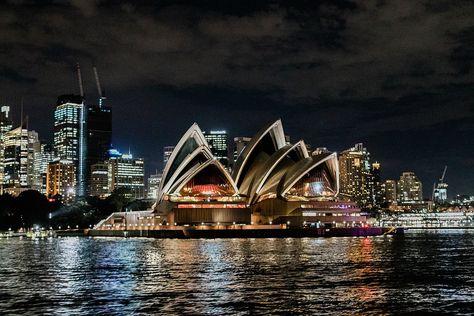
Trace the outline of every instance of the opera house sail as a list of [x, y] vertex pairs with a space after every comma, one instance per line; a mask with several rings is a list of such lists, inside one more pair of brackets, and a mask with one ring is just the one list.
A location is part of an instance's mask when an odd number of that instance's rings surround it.
[[221, 163], [213, 157], [204, 135], [197, 124], [193, 124], [183, 136], [174, 149], [164, 169], [163, 178], [158, 195], [158, 200], [155, 207], [157, 213], [168, 221], [177, 225], [210, 223], [229, 224], [247, 224], [251, 223], [250, 210], [247, 206], [245, 198], [240, 195], [233, 179]]

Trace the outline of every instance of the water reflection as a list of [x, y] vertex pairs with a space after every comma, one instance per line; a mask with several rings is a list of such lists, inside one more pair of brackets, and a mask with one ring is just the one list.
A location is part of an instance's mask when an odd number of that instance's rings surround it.
[[474, 264], [474, 234], [470, 232], [440, 233], [422, 232], [399, 238], [384, 237], [376, 238], [345, 238], [176, 240], [85, 238], [69, 238], [42, 240], [16, 239], [0, 240], [0, 314], [128, 314], [261, 314], [271, 311], [277, 314], [339, 314], [343, 313], [370, 314], [416, 313], [422, 311], [469, 314], [473, 312], [474, 282], [471, 269]]

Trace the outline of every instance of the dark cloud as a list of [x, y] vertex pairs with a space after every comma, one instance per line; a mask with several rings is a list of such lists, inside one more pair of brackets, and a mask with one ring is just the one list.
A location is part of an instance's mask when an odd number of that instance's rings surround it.
[[[289, 133], [315, 144], [340, 150], [357, 141], [369, 142], [372, 151], [389, 163], [388, 177], [400, 171], [392, 161], [411, 157], [399, 153], [406, 150], [418, 158], [438, 144], [448, 145], [453, 159], [445, 158], [453, 175], [453, 188], [460, 191], [474, 191], [472, 174], [465, 180], [454, 180], [465, 173], [464, 167], [473, 159], [453, 152], [468, 150], [464, 144], [451, 140], [472, 131], [473, 108], [474, 4], [470, 1], [294, 1], [290, 2], [212, 1], [132, 1], [73, 0], [69, 1], [9, 1], [0, 8], [0, 96], [19, 99], [22, 95], [33, 126], [50, 139], [52, 117], [44, 118], [45, 111], [51, 111], [57, 94], [78, 91], [73, 71], [76, 61], [82, 66], [88, 100], [93, 100], [96, 94], [91, 67], [97, 65], [110, 101], [114, 107], [115, 143], [124, 146], [131, 144], [152, 163], [150, 168], [158, 168], [162, 145], [173, 143], [188, 124], [197, 121], [206, 127], [228, 127], [233, 134], [251, 134], [270, 119], [282, 117]], [[425, 179], [437, 177], [427, 164], [412, 164]], [[433, 166], [442, 163], [430, 153], [426, 158], [433, 160]], [[143, 131], [144, 121], [151, 127]], [[409, 168], [410, 164], [398, 163]]]

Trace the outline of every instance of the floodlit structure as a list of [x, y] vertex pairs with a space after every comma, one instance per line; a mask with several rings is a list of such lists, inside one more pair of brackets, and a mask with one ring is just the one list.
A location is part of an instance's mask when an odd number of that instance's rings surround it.
[[345, 203], [337, 200], [339, 189], [339, 168], [336, 154], [325, 151], [310, 155], [303, 140], [292, 144], [287, 142], [281, 121], [278, 120], [260, 130], [246, 145], [239, 155], [231, 174], [214, 158], [204, 135], [196, 123], [191, 126], [175, 147], [164, 169], [155, 206], [155, 212], [166, 222], [178, 225], [213, 224], [275, 224], [279, 223], [299, 225], [353, 225], [365, 223], [365, 216], [360, 216], [360, 210], [352, 203]]
[[234, 181], [221, 163], [215, 159], [201, 130], [197, 124], [193, 124], [183, 136], [174, 149], [167, 162], [162, 175], [162, 179], [157, 196], [156, 211], [165, 217], [169, 223], [186, 224], [217, 223], [250, 223], [250, 210], [246, 204], [246, 199], [240, 196]]

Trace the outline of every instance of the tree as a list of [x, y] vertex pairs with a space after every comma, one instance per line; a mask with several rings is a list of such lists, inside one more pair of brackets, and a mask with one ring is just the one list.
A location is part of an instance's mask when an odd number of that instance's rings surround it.
[[14, 213], [15, 199], [11, 194], [5, 193], [7, 194], [0, 195], [0, 230], [6, 230], [10, 228], [16, 228], [19, 224], [19, 219]]
[[46, 196], [35, 190], [28, 190], [22, 192], [15, 200], [15, 211], [16, 215], [22, 219], [22, 226], [27, 228], [32, 226], [34, 224], [39, 224], [43, 225], [47, 223], [48, 219], [48, 215], [51, 210], [51, 207], [46, 197]]

